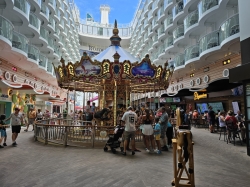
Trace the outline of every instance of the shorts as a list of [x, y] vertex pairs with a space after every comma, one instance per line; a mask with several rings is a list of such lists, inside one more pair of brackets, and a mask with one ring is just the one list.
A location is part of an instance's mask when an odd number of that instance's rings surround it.
[[160, 140], [160, 138], [161, 134], [157, 134], [156, 136], [155, 134], [155, 140]]
[[21, 127], [21, 125], [15, 125], [17, 126], [12, 126], [12, 133], [20, 133]]
[[29, 119], [29, 124], [32, 124], [33, 126], [35, 119], [31, 118], [30, 118]]
[[214, 126], [215, 124], [215, 120], [209, 120], [209, 122], [210, 126]]
[[152, 135], [154, 132], [153, 128], [151, 124], [144, 124], [142, 131], [143, 134], [146, 135]]
[[128, 139], [134, 140], [135, 138], [135, 131], [124, 131], [124, 139], [126, 140], [130, 140]]
[[7, 135], [6, 130], [0, 129], [1, 138], [2, 137], [7, 137]]

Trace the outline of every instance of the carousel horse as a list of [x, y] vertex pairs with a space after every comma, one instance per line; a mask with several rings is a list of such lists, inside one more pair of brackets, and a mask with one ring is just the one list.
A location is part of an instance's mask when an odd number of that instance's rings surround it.
[[100, 125], [101, 123], [101, 121], [105, 121], [107, 125], [108, 124], [110, 123], [108, 123], [112, 118], [112, 113], [110, 109], [109, 108], [105, 108], [99, 111], [94, 114], [94, 118], [96, 122], [97, 125]]
[[178, 162], [178, 168], [183, 168], [183, 161], [184, 159], [185, 163], [189, 162], [189, 170], [188, 170], [190, 174], [193, 173], [193, 160], [192, 143], [192, 134], [190, 130], [178, 130], [177, 133], [176, 142], [177, 140], [177, 144]]
[[[176, 125], [179, 130], [176, 131], [177, 150], [178, 154], [178, 167], [181, 168], [183, 167], [182, 162], [183, 161], [182, 158], [184, 157], [185, 162], [188, 162], [189, 159], [189, 173], [193, 173], [193, 161], [192, 142], [192, 134], [190, 130], [186, 130], [182, 125], [184, 120], [183, 117], [183, 111], [181, 108], [177, 108], [176, 111], [176, 117], [177, 117], [176, 121]], [[182, 152], [183, 149], [183, 154]]]

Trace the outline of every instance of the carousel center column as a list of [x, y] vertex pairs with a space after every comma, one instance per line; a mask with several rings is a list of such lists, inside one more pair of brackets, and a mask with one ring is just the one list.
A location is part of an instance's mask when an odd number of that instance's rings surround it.
[[113, 114], [114, 126], [116, 126], [116, 124], [117, 118], [116, 120], [117, 116], [117, 82], [115, 79], [115, 81], [114, 84], [115, 82], [114, 95], [113, 110]]

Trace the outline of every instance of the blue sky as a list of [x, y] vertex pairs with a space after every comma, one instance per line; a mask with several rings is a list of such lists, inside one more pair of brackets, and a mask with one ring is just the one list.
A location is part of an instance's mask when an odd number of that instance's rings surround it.
[[80, 11], [80, 16], [83, 20], [84, 19], [86, 18], [86, 14], [89, 13], [93, 16], [95, 21], [100, 22], [100, 11], [99, 7], [104, 4], [110, 6], [111, 10], [109, 16], [109, 22], [114, 24], [114, 20], [117, 19], [118, 23], [121, 24], [130, 23], [132, 20], [136, 9], [139, 2], [139, 0], [74, 0], [75, 3], [78, 7]]

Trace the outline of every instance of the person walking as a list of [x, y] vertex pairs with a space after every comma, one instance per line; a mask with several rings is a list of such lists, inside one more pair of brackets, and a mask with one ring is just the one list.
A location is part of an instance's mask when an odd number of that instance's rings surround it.
[[23, 131], [27, 132], [30, 124], [31, 125], [33, 126], [32, 132], [33, 130], [34, 132], [34, 124], [36, 117], [36, 112], [34, 108], [30, 108], [30, 110], [28, 116], [28, 121], [27, 128]]
[[159, 123], [161, 127], [161, 136], [160, 136], [162, 140], [163, 144], [162, 151], [168, 151], [168, 148], [166, 144], [167, 144], [166, 141], [166, 132], [168, 124], [168, 113], [167, 115], [165, 107], [162, 107], [161, 110], [162, 114], [160, 118]]
[[[0, 116], [0, 136], [1, 134], [0, 143], [0, 148], [4, 148], [4, 146], [7, 146], [6, 141], [7, 139], [6, 126], [3, 120], [5, 120], [6, 117], [4, 113], [3, 115]], [[4, 141], [3, 146], [1, 145], [2, 141], [3, 139]]]
[[11, 119], [12, 136], [12, 146], [16, 147], [15, 146], [17, 145], [16, 140], [21, 129], [21, 125], [23, 122], [23, 118], [21, 114], [19, 114], [20, 109], [16, 107], [14, 111], [15, 112], [11, 114], [8, 118], [4, 120], [4, 122], [9, 121]]
[[212, 106], [209, 106], [208, 117], [209, 123], [210, 127], [209, 125], [210, 131], [210, 133], [214, 133], [215, 131], [214, 132], [215, 122], [215, 112], [213, 110]]
[[137, 120], [137, 116], [135, 112], [133, 111], [131, 106], [130, 105], [127, 109], [127, 112], [124, 113], [122, 119], [123, 123], [125, 124], [124, 139], [124, 149], [122, 153], [125, 157], [126, 153], [126, 149], [128, 144], [128, 140], [130, 140], [131, 138], [132, 153], [133, 156], [135, 153], [135, 133], [136, 129], [135, 127]]

